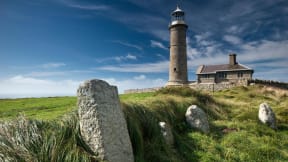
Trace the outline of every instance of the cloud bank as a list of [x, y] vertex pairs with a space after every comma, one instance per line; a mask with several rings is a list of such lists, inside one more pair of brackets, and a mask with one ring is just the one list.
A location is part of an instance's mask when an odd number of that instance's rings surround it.
[[[77, 89], [80, 84], [84, 81], [70, 80], [57, 80], [59, 81], [52, 80], [48, 80], [40, 79], [19, 75], [6, 79], [0, 80], [0, 98], [17, 98], [38, 97], [42, 97], [65, 96], [76, 96]], [[124, 93], [124, 90], [131, 89], [147, 88], [156, 87], [160, 87], [164, 85], [166, 81], [160, 78], [153, 79], [149, 78], [142, 74], [131, 78], [123, 79], [119, 80], [115, 78], [98, 78], [107, 82], [112, 85], [118, 86], [118, 91], [120, 94]], [[141, 84], [138, 83], [141, 82]]]

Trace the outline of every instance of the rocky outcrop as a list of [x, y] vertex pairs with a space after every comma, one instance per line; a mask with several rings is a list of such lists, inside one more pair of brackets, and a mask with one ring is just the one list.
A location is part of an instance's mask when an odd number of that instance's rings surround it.
[[261, 122], [268, 125], [270, 127], [274, 129], [276, 129], [276, 118], [274, 113], [270, 106], [266, 103], [261, 103], [263, 104], [260, 104], [259, 108], [258, 117]]
[[209, 130], [209, 125], [207, 117], [204, 111], [196, 105], [191, 105], [187, 110], [185, 116], [186, 116], [186, 120], [189, 125], [193, 128], [199, 129], [200, 130], [205, 133], [209, 133], [210, 129]]
[[164, 139], [165, 139], [165, 142], [169, 145], [173, 145], [174, 141], [173, 136], [171, 129], [171, 127], [165, 122], [159, 122], [159, 124], [161, 131], [162, 134]]
[[121, 108], [117, 90], [117, 87], [111, 86], [107, 83], [101, 80], [88, 80], [79, 86], [79, 89], [77, 90], [78, 102], [78, 110], [80, 121], [80, 127], [81, 135], [83, 139], [90, 148], [101, 160], [105, 160], [111, 162], [134, 162], [132, 147], [127, 128], [126, 122]]

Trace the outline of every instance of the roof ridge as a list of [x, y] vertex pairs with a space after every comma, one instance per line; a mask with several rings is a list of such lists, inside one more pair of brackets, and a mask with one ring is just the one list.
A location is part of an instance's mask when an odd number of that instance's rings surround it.
[[226, 65], [230, 65], [228, 64], [214, 64], [212, 65], [204, 65], [207, 66], [213, 66]]
[[244, 67], [245, 68], [252, 70], [253, 69], [249, 67], [240, 63], [237, 63], [240, 65]]

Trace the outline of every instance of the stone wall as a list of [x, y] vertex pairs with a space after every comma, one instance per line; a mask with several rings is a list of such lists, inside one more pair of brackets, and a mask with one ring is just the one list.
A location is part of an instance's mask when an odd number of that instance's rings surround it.
[[[253, 84], [258, 84], [274, 86], [275, 87], [288, 89], [288, 83], [281, 82], [268, 80], [254, 80], [240, 79], [236, 81], [238, 82], [232, 83], [228, 82], [220, 83], [198, 83], [192, 80], [190, 85], [189, 83], [189, 87], [194, 88], [192, 89], [211, 91], [217, 91], [225, 89], [227, 89], [238, 86], [247, 86]], [[124, 94], [134, 93], [153, 92], [157, 91], [158, 90], [163, 87], [156, 87], [154, 88], [135, 89], [124, 90]]]
[[216, 91], [224, 89], [228, 89], [237, 86], [246, 86], [256, 84], [272, 86], [274, 87], [288, 89], [288, 83], [276, 81], [268, 80], [263, 80], [255, 79], [251, 80], [241, 79], [234, 83], [228, 83], [230, 82], [224, 83], [195, 83], [188, 85], [192, 88], [199, 90]]
[[[237, 84], [225, 83], [206, 83], [201, 83], [193, 82], [190, 84], [188, 86], [194, 89], [198, 90], [213, 91], [217, 91], [225, 89], [228, 89], [237, 86], [246, 86], [247, 84], [247, 82], [248, 81]], [[132, 89], [126, 90], [125, 89], [124, 94], [139, 93], [150, 92], [154, 92], [164, 87], [154, 87], [156, 88], [152, 88], [136, 89]]]
[[228, 89], [236, 86], [240, 86], [239, 85], [227, 83], [220, 83], [216, 84], [208, 83], [202, 83], [198, 84], [194, 84], [188, 85], [192, 88], [197, 90], [212, 91], [217, 91], [225, 89]]
[[199, 90], [213, 91], [217, 91], [225, 89], [227, 89], [238, 86], [245, 86], [249, 85], [248, 82], [248, 80], [242, 79], [244, 80], [240, 80], [236, 83], [225, 82], [221, 83], [193, 83], [189, 85], [191, 88]]
[[137, 93], [152, 92], [154, 92], [162, 88], [163, 87], [153, 87], [155, 88], [150, 88], [136, 89], [132, 89], [124, 90], [124, 94]]
[[267, 85], [275, 87], [280, 88], [288, 89], [288, 83], [284, 82], [275, 81], [271, 80], [266, 80], [252, 79], [254, 80], [249, 80], [248, 83], [249, 85], [254, 84]]

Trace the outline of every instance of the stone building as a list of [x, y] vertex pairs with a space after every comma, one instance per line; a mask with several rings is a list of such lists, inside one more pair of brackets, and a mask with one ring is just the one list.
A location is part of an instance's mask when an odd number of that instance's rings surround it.
[[165, 85], [170, 86], [184, 85], [188, 84], [187, 63], [187, 59], [186, 38], [186, 33], [188, 26], [185, 22], [184, 19], [185, 13], [177, 6], [176, 10], [174, 10], [171, 14], [171, 22], [169, 26], [170, 34], [170, 55], [169, 76], [169, 80], [167, 84]]
[[236, 59], [236, 54], [230, 54], [229, 57], [229, 63], [227, 64], [213, 65], [203, 65], [199, 66], [196, 73], [197, 77], [197, 83], [226, 83], [238, 85], [243, 85], [247, 84], [247, 80], [253, 79], [252, 78], [252, 76], [254, 71], [250, 68], [237, 62]]

